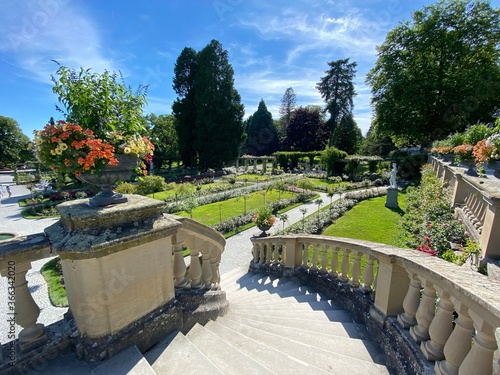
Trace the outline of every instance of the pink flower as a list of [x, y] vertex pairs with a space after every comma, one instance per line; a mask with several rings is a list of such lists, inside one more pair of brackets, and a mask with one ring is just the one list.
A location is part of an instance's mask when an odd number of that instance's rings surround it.
[[443, 228], [447, 225], [444, 223], [443, 223], [441, 224], [441, 228]]
[[429, 221], [427, 224], [427, 228], [431, 228], [432, 226], [432, 225]]
[[464, 234], [465, 237], [469, 237], [469, 235], [470, 235], [468, 231], [465, 231]]

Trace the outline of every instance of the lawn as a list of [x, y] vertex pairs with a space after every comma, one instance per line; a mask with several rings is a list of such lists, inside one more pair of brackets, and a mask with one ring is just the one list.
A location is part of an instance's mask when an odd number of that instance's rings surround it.
[[45, 279], [49, 287], [49, 296], [51, 301], [53, 305], [60, 307], [67, 307], [68, 303], [66, 291], [61, 282], [62, 273], [60, 259], [61, 258], [57, 257], [44, 264], [41, 269], [41, 272]]
[[391, 209], [385, 207], [386, 196], [369, 199], [361, 202], [325, 230], [322, 234], [333, 236], [372, 241], [391, 245], [396, 234], [398, 224], [400, 217], [404, 214], [405, 206], [405, 194], [399, 192], [398, 197], [399, 209]]
[[[257, 192], [250, 195], [250, 197], [245, 200], [243, 196], [234, 198], [221, 202], [212, 203], [195, 208], [192, 212], [192, 218], [197, 221], [205, 225], [213, 225], [221, 221], [226, 220], [234, 216], [244, 215], [246, 203], [246, 212], [253, 210], [266, 203], [269, 203], [277, 201], [281, 198], [282, 199], [289, 198], [295, 195], [295, 193], [287, 192], [281, 192], [274, 190], [264, 194], [265, 191]], [[188, 213], [184, 211], [176, 214], [189, 217]]]

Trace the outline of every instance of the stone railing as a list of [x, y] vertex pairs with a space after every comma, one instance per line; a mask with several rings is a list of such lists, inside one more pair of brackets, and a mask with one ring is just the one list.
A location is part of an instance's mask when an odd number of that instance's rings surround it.
[[[186, 325], [216, 317], [227, 309], [225, 293], [220, 290], [219, 265], [225, 244], [224, 236], [214, 230], [190, 219], [162, 214], [164, 203], [139, 196], [130, 195], [128, 203], [96, 209], [78, 201], [67, 202], [56, 206], [62, 218], [42, 233], [28, 236], [22, 236], [0, 242], [0, 274], [8, 279], [7, 305], [1, 307], [5, 319], [10, 322], [8, 340], [0, 351], [0, 373], [30, 368], [31, 364], [71, 348], [76, 348], [79, 356], [92, 360], [108, 358], [129, 345], [136, 345], [144, 351], [175, 329], [187, 329]], [[70, 312], [64, 319], [64, 329], [59, 323], [57, 330], [38, 322], [40, 309], [29, 290], [26, 275], [33, 261], [60, 255]], [[187, 269], [182, 253], [185, 248], [190, 249], [191, 265]], [[23, 327], [17, 338], [15, 324]], [[192, 317], [198, 307], [204, 312]], [[209, 307], [203, 305], [207, 300]]]
[[500, 259], [500, 219], [500, 179], [495, 178], [492, 174], [488, 174], [486, 178], [474, 177], [464, 174], [466, 168], [455, 166], [448, 162], [431, 157], [431, 163], [436, 174], [442, 182], [449, 185], [452, 190], [452, 204], [455, 208], [457, 213], [462, 219], [472, 237], [479, 243], [482, 251], [482, 257], [492, 259]]
[[421, 252], [397, 248], [377, 243], [324, 236], [298, 235], [261, 238], [253, 238], [253, 258], [250, 269], [255, 272], [267, 272], [282, 276], [295, 277], [342, 303], [353, 315], [356, 321], [366, 324], [373, 337], [384, 349], [388, 366], [398, 374], [491, 374], [499, 369], [494, 367], [494, 353], [497, 348], [495, 331], [500, 325], [500, 283], [488, 280], [485, 276]]

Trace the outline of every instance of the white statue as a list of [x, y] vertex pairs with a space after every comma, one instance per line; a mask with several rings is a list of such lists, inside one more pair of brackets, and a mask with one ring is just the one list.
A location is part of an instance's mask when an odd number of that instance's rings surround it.
[[390, 187], [393, 188], [397, 188], [396, 175], [397, 171], [397, 167], [396, 163], [392, 163], [393, 167], [391, 171], [390, 182]]

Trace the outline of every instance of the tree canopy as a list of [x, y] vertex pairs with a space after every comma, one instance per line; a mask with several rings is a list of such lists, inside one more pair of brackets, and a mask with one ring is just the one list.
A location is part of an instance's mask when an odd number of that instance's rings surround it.
[[219, 167], [237, 157], [241, 146], [244, 140], [244, 131], [242, 119], [244, 114], [244, 109], [240, 96], [234, 87], [234, 71], [229, 63], [227, 53], [218, 41], [213, 40], [197, 54], [192, 48], [185, 48], [177, 60], [174, 71], [174, 89], [178, 96], [172, 107], [176, 120], [181, 158], [186, 165], [196, 165], [203, 169]]
[[151, 114], [146, 117], [149, 123], [150, 131], [150, 139], [156, 148], [153, 155], [153, 164], [156, 169], [160, 169], [165, 161], [166, 162], [171, 166], [173, 160], [179, 159], [178, 141], [178, 137], [175, 126], [175, 117], [172, 115], [159, 115]]
[[246, 129], [247, 138], [246, 139], [244, 152], [248, 154], [257, 156], [270, 155], [278, 150], [279, 144], [277, 130], [274, 124], [271, 113], [267, 110], [267, 106], [262, 98], [257, 110], [249, 119]]
[[33, 154], [27, 149], [30, 142], [29, 138], [24, 134], [22, 132], [17, 121], [11, 118], [0, 116], [0, 166], [3, 166], [27, 161], [33, 159]]
[[293, 111], [291, 117], [283, 147], [285, 150], [292, 151], [304, 151], [302, 152], [323, 150], [328, 140], [328, 134], [319, 107], [299, 107]]
[[354, 87], [353, 80], [356, 73], [357, 62], [349, 63], [349, 58], [328, 62], [330, 69], [325, 72], [326, 74], [316, 86], [320, 93], [326, 104], [326, 109], [330, 114], [330, 118], [327, 123], [328, 128], [331, 134], [329, 144], [331, 147], [333, 144], [333, 133], [335, 128], [343, 117], [348, 116], [352, 116], [352, 111], [354, 106], [353, 99], [356, 94]]
[[500, 42], [500, 11], [492, 8], [488, 0], [462, 0], [446, 1], [442, 0], [413, 13], [412, 21], [400, 24], [388, 33], [383, 44], [377, 48], [378, 58], [375, 67], [368, 73], [367, 82], [372, 88], [372, 101], [381, 134], [390, 135], [397, 145], [425, 145], [430, 141], [444, 137], [454, 131], [462, 131], [467, 125], [481, 120], [487, 122], [491, 121], [491, 114], [500, 96], [500, 68], [498, 63], [500, 56], [498, 46]]

